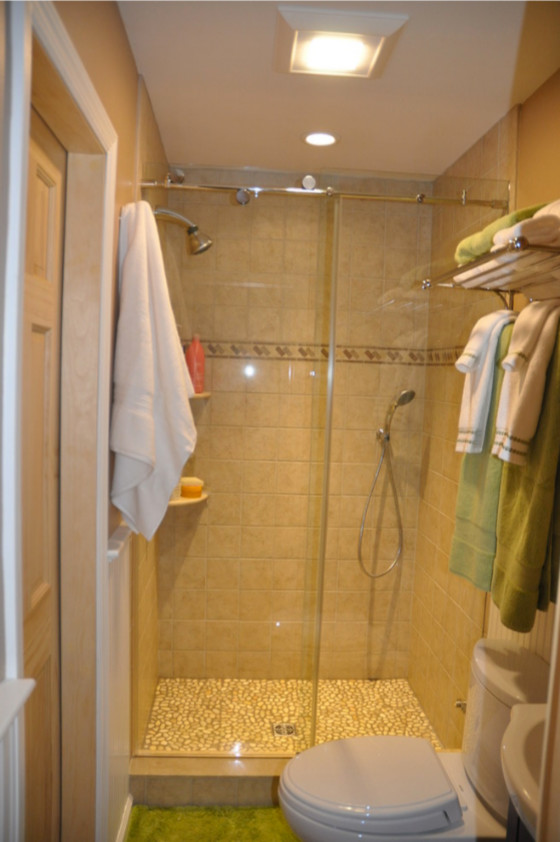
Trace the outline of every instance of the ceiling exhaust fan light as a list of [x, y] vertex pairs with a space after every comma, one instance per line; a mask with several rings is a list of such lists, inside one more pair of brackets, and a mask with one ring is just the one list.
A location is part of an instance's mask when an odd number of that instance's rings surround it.
[[329, 75], [366, 78], [370, 76], [383, 48], [385, 54], [394, 42], [394, 36], [407, 20], [407, 16], [344, 8], [345, 4], [341, 2], [341, 8], [337, 9], [328, 4], [326, 8], [317, 7], [279, 6], [277, 19], [275, 68], [280, 72]]
[[348, 35], [326, 34], [307, 34], [297, 33], [292, 63], [292, 67], [295, 72], [303, 72], [333, 74], [356, 74], [368, 70], [372, 60], [370, 48], [362, 39]]

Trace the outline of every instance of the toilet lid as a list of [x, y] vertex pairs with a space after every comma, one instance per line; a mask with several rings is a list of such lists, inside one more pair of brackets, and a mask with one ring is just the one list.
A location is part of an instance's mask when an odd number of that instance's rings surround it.
[[321, 744], [294, 757], [283, 770], [281, 782], [281, 796], [294, 807], [323, 824], [372, 833], [418, 833], [447, 828], [462, 823], [462, 814], [457, 795], [431, 744], [421, 738], [376, 736], [345, 739]]

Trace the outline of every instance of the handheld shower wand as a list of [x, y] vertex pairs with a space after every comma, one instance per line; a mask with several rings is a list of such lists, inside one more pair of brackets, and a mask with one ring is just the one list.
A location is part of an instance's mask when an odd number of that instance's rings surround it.
[[[363, 572], [372, 579], [380, 578], [390, 572], [396, 565], [402, 552], [403, 542], [403, 529], [398, 497], [394, 476], [392, 462], [392, 454], [390, 442], [390, 429], [394, 413], [398, 407], [406, 405], [414, 399], [416, 393], [412, 390], [403, 390], [392, 402], [387, 411], [383, 427], [378, 428], [376, 436], [381, 446], [381, 454], [364, 509], [360, 528], [358, 544], [358, 560]], [[398, 535], [398, 545], [396, 553], [390, 565], [380, 573], [374, 574], [367, 570], [362, 559], [362, 546], [364, 529], [368, 511], [379, 475], [385, 456], [387, 457], [387, 470], [395, 505]]]
[[379, 428], [377, 432], [377, 436], [380, 441], [382, 438], [389, 439], [390, 435], [390, 427], [395, 412], [398, 407], [408, 404], [415, 398], [415, 390], [403, 390], [393, 401], [390, 405], [387, 411], [383, 427]]

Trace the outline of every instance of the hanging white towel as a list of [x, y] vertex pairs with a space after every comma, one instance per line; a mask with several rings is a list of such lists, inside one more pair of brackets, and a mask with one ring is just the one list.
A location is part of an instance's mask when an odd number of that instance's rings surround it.
[[114, 362], [114, 389], [109, 446], [116, 453], [110, 500], [120, 509], [130, 528], [150, 539], [163, 519], [173, 489], [179, 480], [184, 465], [196, 445], [196, 431], [188, 399], [194, 392], [183, 355], [170, 301], [158, 233], [150, 205], [146, 201], [125, 205], [121, 214], [119, 245], [120, 299]]
[[548, 366], [556, 340], [560, 315], [560, 299], [533, 302], [522, 310], [515, 324], [508, 354], [502, 363], [505, 371], [496, 420], [496, 433], [492, 453], [504, 461], [520, 465], [525, 464], [528, 450], [537, 428], [542, 404]]
[[499, 310], [483, 317], [475, 324], [463, 353], [455, 364], [458, 370], [466, 374], [460, 411], [458, 435], [456, 445], [456, 451], [466, 453], [482, 453], [488, 421], [495, 367], [495, 358], [498, 340], [505, 325], [515, 320], [517, 314], [509, 310]]
[[507, 354], [502, 362], [502, 367], [507, 371], [517, 370], [529, 364], [537, 345], [541, 340], [542, 331], [551, 313], [560, 306], [560, 299], [555, 298], [542, 301], [536, 301], [531, 303], [521, 311], [512, 335], [510, 346]]

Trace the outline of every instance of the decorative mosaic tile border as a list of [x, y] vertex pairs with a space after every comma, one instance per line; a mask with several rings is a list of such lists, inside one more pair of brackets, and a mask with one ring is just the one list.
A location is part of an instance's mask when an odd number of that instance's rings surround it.
[[[312, 362], [328, 361], [328, 346], [323, 344], [285, 343], [241, 341], [225, 341], [221, 342], [202, 340], [207, 357], [217, 359], [254, 359], [275, 361], [284, 360], [296, 360]], [[413, 365], [424, 366], [453, 365], [463, 351], [462, 347], [435, 349], [421, 349], [393, 348], [373, 346], [349, 346], [336, 347], [336, 361], [341, 362], [392, 365]]]

